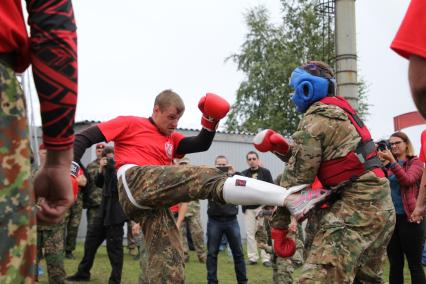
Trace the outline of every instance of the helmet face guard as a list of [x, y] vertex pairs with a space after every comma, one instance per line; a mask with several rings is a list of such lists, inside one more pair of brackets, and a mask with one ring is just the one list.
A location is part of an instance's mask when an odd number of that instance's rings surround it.
[[329, 86], [333, 79], [324, 78], [324, 77], [315, 76], [304, 70], [303, 68], [297, 67], [292, 73], [290, 79], [289, 86], [293, 88], [295, 91], [291, 98], [293, 102], [296, 106], [296, 110], [301, 113], [305, 112], [311, 104], [327, 96], [329, 90]]

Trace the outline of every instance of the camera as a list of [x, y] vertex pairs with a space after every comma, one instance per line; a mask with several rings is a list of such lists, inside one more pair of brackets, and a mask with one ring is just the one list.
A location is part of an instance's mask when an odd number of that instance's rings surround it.
[[217, 166], [216, 168], [220, 170], [225, 173], [228, 173], [229, 169], [229, 166]]
[[376, 147], [378, 151], [384, 151], [388, 149], [392, 149], [391, 148], [389, 140], [381, 140], [377, 142], [376, 143]]
[[115, 162], [114, 158], [110, 157], [106, 157], [107, 162], [107, 166], [112, 166], [112, 168], [115, 164]]

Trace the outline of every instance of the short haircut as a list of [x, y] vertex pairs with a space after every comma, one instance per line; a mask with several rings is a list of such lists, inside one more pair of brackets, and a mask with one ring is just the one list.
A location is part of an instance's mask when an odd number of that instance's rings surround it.
[[222, 155], [218, 155], [217, 157], [216, 155], [215, 161], [215, 165], [217, 161], [219, 159], [225, 159], [228, 163], [228, 160], [226, 156]]
[[401, 139], [405, 142], [407, 146], [406, 153], [407, 157], [413, 158], [412, 157], [416, 156], [415, 153], [414, 148], [409, 138], [404, 132], [399, 131], [394, 133], [389, 137], [397, 137]]
[[114, 148], [110, 146], [106, 146], [103, 150], [102, 155], [102, 157], [106, 157], [108, 155], [106, 154], [114, 153]]
[[154, 105], [158, 105], [160, 110], [163, 111], [171, 106], [174, 106], [179, 114], [184, 112], [185, 108], [184, 102], [183, 101], [179, 95], [171, 90], [172, 89], [167, 89], [158, 94], [155, 99]]
[[249, 151], [246, 155], [246, 159], [248, 159], [248, 156], [251, 155], [255, 155], [257, 159], [258, 157], [259, 159], [259, 156], [257, 152], [253, 151]]

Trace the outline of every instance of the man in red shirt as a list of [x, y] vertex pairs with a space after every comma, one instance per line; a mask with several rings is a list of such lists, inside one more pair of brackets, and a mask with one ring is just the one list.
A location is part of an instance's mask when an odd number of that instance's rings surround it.
[[38, 221], [46, 224], [59, 223], [66, 211], [73, 201], [72, 188], [69, 175], [72, 157], [73, 127], [77, 97], [77, 64], [76, 29], [71, 0], [27, 0], [28, 20], [31, 30], [31, 38], [28, 37], [20, 0], [10, 0], [1, 2], [0, 17], [0, 160], [1, 165], [0, 170], [0, 238], [3, 242], [0, 246], [0, 283], [32, 283], [34, 279], [34, 264], [36, 248], [36, 234], [34, 202], [34, 194], [30, 184], [30, 147], [24, 94], [16, 78], [15, 72], [24, 72], [31, 63], [35, 85], [39, 96], [43, 131], [43, 142], [47, 150], [46, 162], [40, 169], [34, 180], [34, 191], [37, 197], [42, 197], [37, 214]]
[[[177, 124], [184, 111], [184, 104], [180, 97], [171, 90], [165, 90], [156, 97], [151, 118], [121, 116], [91, 127], [76, 135], [74, 146], [74, 159], [79, 160], [87, 147], [103, 141], [114, 141], [116, 161], [120, 204], [128, 217], [141, 225], [144, 237], [144, 243], [147, 253], [147, 282], [152, 283], [184, 283], [184, 256], [179, 232], [169, 208], [174, 204], [201, 199], [212, 199], [217, 202], [247, 205], [262, 204], [287, 206], [288, 202], [297, 201], [297, 197], [287, 198], [294, 192], [301, 190], [301, 186], [285, 190], [281, 187], [261, 181], [241, 176], [229, 177], [221, 171], [212, 167], [180, 166], [172, 166], [172, 162], [175, 157], [182, 157], [186, 154], [208, 150], [212, 142], [219, 120], [225, 116], [229, 109], [229, 104], [219, 96], [209, 93], [200, 99], [199, 108], [203, 114], [201, 122], [203, 128], [197, 136], [187, 137], [176, 131]], [[77, 281], [90, 280], [90, 274], [77, 273], [67, 279]]]
[[419, 111], [424, 118], [426, 118], [426, 1], [422, 0], [411, 0], [411, 2], [404, 19], [391, 45], [391, 48], [400, 55], [408, 59], [409, 61], [409, 82], [413, 99]]

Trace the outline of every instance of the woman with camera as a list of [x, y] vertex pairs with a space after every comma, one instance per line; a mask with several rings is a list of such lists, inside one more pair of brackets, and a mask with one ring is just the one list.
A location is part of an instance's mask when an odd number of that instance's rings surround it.
[[391, 149], [379, 149], [379, 156], [381, 160], [388, 161], [386, 167], [390, 183], [392, 200], [394, 204], [397, 215], [395, 229], [387, 248], [387, 252], [390, 265], [389, 284], [404, 283], [403, 269], [404, 267], [404, 255], [407, 259], [412, 283], [426, 283], [425, 276], [421, 262], [423, 247], [423, 219], [421, 223], [410, 222], [409, 219], [415, 207], [417, 198], [419, 191], [419, 186], [423, 169], [423, 163], [414, 154], [414, 150], [411, 142], [406, 134], [402, 132], [396, 132], [390, 136], [389, 143]]

